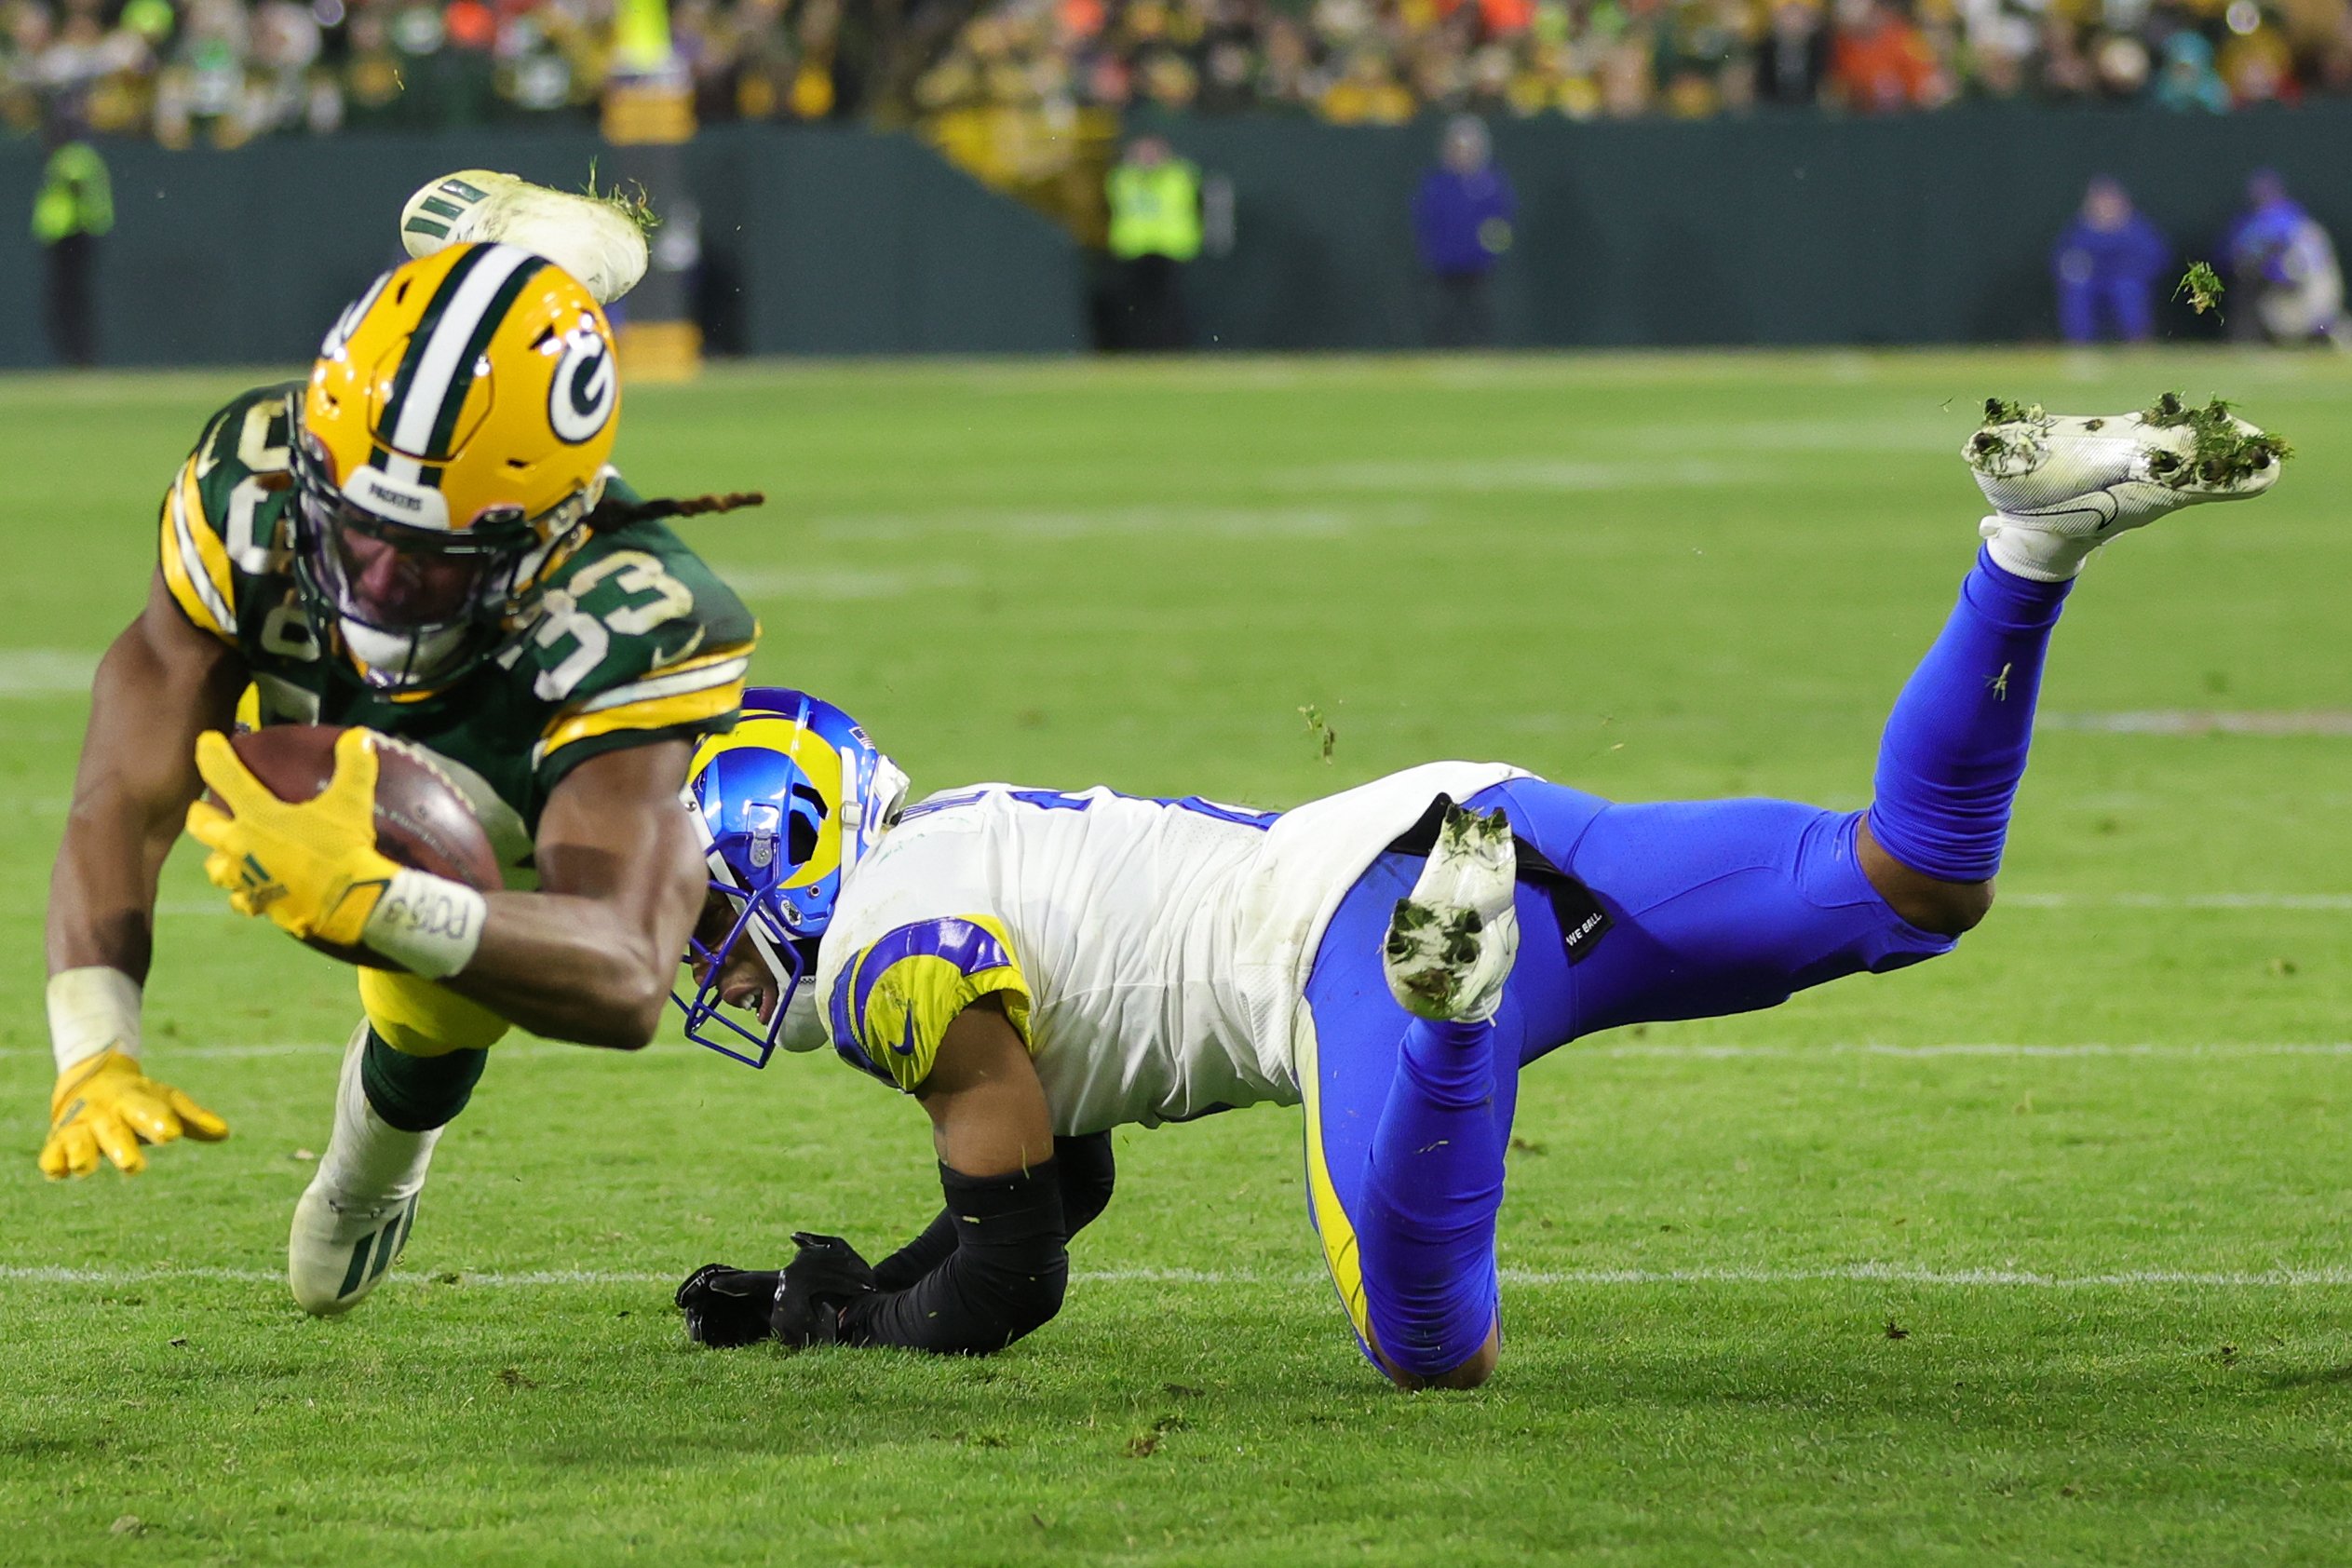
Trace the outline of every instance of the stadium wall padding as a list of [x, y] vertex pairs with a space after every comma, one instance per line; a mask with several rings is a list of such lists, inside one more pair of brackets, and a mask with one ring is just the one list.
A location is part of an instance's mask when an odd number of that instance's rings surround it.
[[[1976, 106], [1879, 120], [1776, 113], [1697, 122], [1494, 122], [1495, 158], [1515, 181], [1522, 211], [1516, 242], [1492, 287], [1499, 341], [1507, 345], [1862, 345], [2020, 341], [2056, 335], [2049, 253], [2094, 173], [2118, 176], [2188, 259], [2209, 259], [2255, 167], [2273, 166], [2343, 243], [2352, 242], [2352, 190], [2340, 172], [2352, 153], [2352, 103], [2213, 116], [2141, 108], [2045, 109]], [[1408, 348], [1421, 343], [1425, 306], [1410, 223], [1411, 197], [1434, 155], [1439, 126], [1340, 128], [1302, 121], [1136, 118], [1235, 187], [1237, 243], [1229, 256], [1202, 260], [1189, 282], [1200, 340], [1236, 348]], [[2164, 318], [2165, 331], [2189, 336], [2215, 331], [2180, 306]]]
[[[774, 354], [1065, 353], [1085, 344], [1083, 259], [1074, 243], [1046, 219], [979, 185], [911, 137], [821, 128], [719, 128], [690, 144], [688, 173], [704, 253], [697, 301], [720, 351]], [[609, 173], [613, 155], [592, 134], [508, 130], [446, 136], [351, 135], [332, 140], [278, 139], [231, 152], [170, 153], [148, 144], [107, 143], [118, 223], [100, 252], [101, 357], [112, 365], [290, 363], [309, 359], [328, 324], [379, 270], [401, 258], [395, 224], [401, 201], [428, 178], [469, 166], [497, 169], [577, 189], [600, 156]], [[37, 148], [16, 142], [0, 151], [0, 366], [41, 365], [48, 357], [40, 325], [42, 262], [28, 223], [42, 161]]]
[[[1967, 109], [1874, 121], [1776, 115], [1703, 122], [1500, 122], [1496, 153], [1521, 190], [1522, 222], [1494, 289], [1499, 337], [1508, 346], [1959, 343], [2047, 338], [2054, 330], [2048, 252], [2093, 172], [2116, 174], [2189, 257], [2208, 257], [2253, 167], [2275, 166], [2342, 239], [2352, 241], [2352, 191], [2338, 172], [2352, 153], [2352, 104], [2209, 117], [2143, 110]], [[764, 354], [1068, 352], [1085, 343], [1087, 265], [1071, 240], [1043, 218], [980, 186], [912, 138], [851, 129], [727, 127], [706, 131], [688, 150], [704, 255], [697, 305], [717, 351]], [[109, 143], [119, 220], [101, 259], [101, 340], [110, 364], [289, 363], [307, 358], [336, 310], [399, 253], [391, 221], [405, 195], [434, 173], [483, 165], [575, 187], [601, 149], [587, 131], [484, 130], [456, 135], [279, 139], [225, 154]], [[1423, 305], [1408, 209], [1438, 128], [1339, 128], [1304, 120], [1251, 117], [1155, 123], [1237, 193], [1238, 245], [1187, 278], [1202, 343], [1244, 350], [1409, 348], [1421, 342]], [[27, 224], [42, 158], [35, 146], [0, 144], [0, 367], [44, 363], [39, 258]], [[2216, 330], [2174, 307], [2164, 328], [2184, 336]]]

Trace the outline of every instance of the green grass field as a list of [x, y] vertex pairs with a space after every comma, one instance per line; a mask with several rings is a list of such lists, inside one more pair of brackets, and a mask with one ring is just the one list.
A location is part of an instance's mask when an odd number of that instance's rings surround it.
[[[1078, 1244], [1063, 1318], [994, 1360], [692, 1350], [668, 1304], [670, 1282], [702, 1261], [777, 1262], [793, 1228], [839, 1229], [878, 1252], [938, 1206], [923, 1116], [831, 1059], [784, 1059], [760, 1075], [671, 1039], [635, 1058], [513, 1043], [446, 1141], [402, 1269], [349, 1320], [304, 1319], [281, 1283], [286, 1217], [325, 1137], [337, 1050], [355, 1016], [347, 974], [223, 910], [184, 853], [169, 868], [147, 1017], [152, 1066], [231, 1118], [231, 1142], [161, 1150], [143, 1177], [46, 1186], [33, 1169], [51, 1078], [41, 1002], [40, 919], [94, 657], [142, 596], [160, 486], [235, 375], [0, 380], [0, 466], [16, 486], [0, 534], [0, 912], [12, 953], [0, 982], [0, 1563], [2342, 1563], [2352, 1546], [2352, 649], [2345, 620], [2352, 368], [2334, 358], [1951, 355], [741, 368], [629, 398], [621, 458], [648, 492], [765, 487], [766, 511], [686, 526], [765, 618], [758, 675], [840, 699], [930, 789], [989, 777], [1289, 804], [1432, 756], [1498, 757], [1625, 799], [1754, 792], [1861, 804], [1882, 716], [1969, 561], [1980, 500], [1954, 453], [1987, 392], [2103, 412], [2171, 386], [2229, 393], [2303, 450], [2269, 499], [2185, 513], [2095, 562], [2061, 629], [1999, 910], [1951, 959], [1816, 991], [1772, 1013], [1592, 1037], [1531, 1074], [1500, 1235], [1509, 1335], [1501, 1374], [1476, 1394], [1397, 1395], [1358, 1361], [1303, 1214], [1298, 1113], [1268, 1108], [1119, 1139], [1120, 1196]], [[1299, 712], [1311, 704], [1337, 729], [1328, 763]]]

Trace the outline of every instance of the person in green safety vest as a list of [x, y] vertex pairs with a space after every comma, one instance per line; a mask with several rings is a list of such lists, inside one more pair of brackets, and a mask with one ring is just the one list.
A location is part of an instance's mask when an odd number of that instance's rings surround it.
[[98, 239], [112, 229], [114, 214], [110, 178], [103, 160], [94, 147], [75, 135], [74, 128], [61, 120], [53, 122], [49, 138], [52, 149], [34, 208], [31, 229], [47, 254], [46, 322], [54, 358], [61, 364], [84, 368], [97, 360], [94, 288]]
[[1194, 164], [1175, 156], [1166, 139], [1146, 134], [1132, 141], [1105, 181], [1109, 212], [1108, 248], [1116, 274], [1103, 341], [1105, 347], [1151, 351], [1179, 351], [1191, 345], [1183, 290], [1183, 268], [1199, 255], [1203, 236], [1199, 171]]

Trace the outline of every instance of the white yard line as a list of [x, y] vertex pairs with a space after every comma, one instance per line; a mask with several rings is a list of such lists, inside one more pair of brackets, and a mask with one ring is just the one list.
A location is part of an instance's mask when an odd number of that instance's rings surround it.
[[[1614, 1057], [1673, 1059], [1816, 1058], [1832, 1056], [2022, 1058], [2241, 1059], [2274, 1057], [2352, 1058], [2352, 1042], [2025, 1043], [2021, 1042], [1947, 1042], [1910, 1045], [1872, 1042], [1828, 1042], [1817, 1044], [1671, 1043], [1629, 1043], [1567, 1047]], [[156, 1061], [259, 1059], [312, 1056], [324, 1059], [340, 1057], [345, 1043], [322, 1038], [317, 1041], [183, 1045], [165, 1040], [155, 1048]], [[544, 1041], [520, 1040], [494, 1048], [503, 1055], [581, 1057], [588, 1048]], [[40, 1047], [0, 1047], [0, 1060], [50, 1060], [50, 1051]]]
[[1780, 476], [1760, 474], [1752, 462], [1733, 463], [1700, 460], [1622, 460], [1522, 457], [1519, 458], [1399, 460], [1335, 463], [1275, 472], [1267, 482], [1285, 490], [1380, 493], [1392, 493], [1488, 494], [1501, 493], [1561, 493], [1750, 485]]
[[1998, 908], [2036, 910], [2102, 908], [2177, 911], [2352, 912], [2352, 893], [2328, 892], [2300, 893], [2251, 892], [2170, 893], [2117, 892], [2105, 894], [2020, 891], [2001, 893], [1997, 900]]
[[[2074, 1274], [2000, 1268], [1935, 1269], [1877, 1262], [1810, 1268], [1742, 1268], [1533, 1270], [1504, 1268], [1500, 1278], [1509, 1286], [1536, 1289], [1776, 1285], [1812, 1283], [1891, 1284], [1926, 1288], [2057, 1291], [2162, 1289], [2291, 1290], [2352, 1288], [2352, 1267], [2248, 1270], [2135, 1269]], [[143, 1288], [186, 1281], [277, 1287], [284, 1281], [280, 1271], [199, 1266], [115, 1269], [38, 1265], [0, 1265], [0, 1284]], [[455, 1287], [439, 1284], [447, 1270], [413, 1269], [393, 1274], [386, 1283], [406, 1286], [495, 1290], [672, 1286], [681, 1276], [671, 1272], [583, 1270], [458, 1272]], [[1307, 1271], [1277, 1274], [1178, 1269], [1129, 1268], [1073, 1273], [1077, 1283], [1183, 1287], [1299, 1287], [1320, 1283], [1324, 1276]]]
[[1820, 1044], [1613, 1044], [1600, 1048], [1611, 1057], [1675, 1059], [1810, 1058], [1830, 1056], [2023, 1058], [2125, 1058], [2237, 1059], [2269, 1057], [2352, 1057], [2352, 1042], [2079, 1043], [2040, 1044], [1996, 1042], [1961, 1042], [1905, 1045], [1867, 1042], [1835, 1042]]
[[2035, 729], [2125, 735], [2174, 736], [2228, 735], [2260, 737], [2352, 737], [2352, 711], [2339, 710], [2139, 710], [2040, 713], [2035, 720]]
[[1534, 1287], [1565, 1287], [1747, 1284], [1770, 1285], [1815, 1282], [1881, 1283], [1958, 1289], [2003, 1288], [2059, 1291], [2173, 1288], [2277, 1290], [2352, 1287], [2352, 1267], [2243, 1271], [2141, 1269], [2083, 1274], [2043, 1273], [2006, 1268], [1942, 1270], [1895, 1264], [1866, 1263], [1811, 1269], [1572, 1270], [1559, 1271], [1501, 1270], [1505, 1283]]
[[[2003, 891], [1997, 907], [2009, 910], [2062, 910], [2093, 908], [2166, 911], [2352, 912], [2352, 892], [2226, 891], [2184, 893], [2140, 892]], [[170, 918], [233, 917], [225, 898], [166, 899], [158, 901], [156, 915]], [[34, 917], [43, 912], [37, 909], [19, 910], [20, 916]], [[67, 803], [61, 801], [55, 804], [61, 817]]]
[[906, 597], [927, 592], [968, 589], [979, 581], [972, 572], [956, 566], [906, 570], [832, 568], [780, 568], [712, 562], [712, 568], [728, 587], [747, 600], [787, 600], [798, 602], [838, 602]]
[[1329, 539], [1347, 536], [1360, 530], [1421, 527], [1433, 520], [1427, 506], [1410, 502], [1374, 503], [1353, 507], [1312, 506], [1188, 506], [1049, 509], [976, 507], [931, 513], [845, 514], [819, 517], [808, 525], [822, 539], [866, 542], [919, 540], [941, 535], [975, 534], [1026, 540], [1066, 541], [1075, 539], [1188, 536], [1226, 539]]
[[[155, 1061], [227, 1060], [310, 1056], [339, 1059], [346, 1042], [321, 1037], [316, 1041], [187, 1045], [149, 1034], [143, 1051]], [[501, 1054], [534, 1056], [585, 1055], [592, 1048], [543, 1041], [520, 1040], [497, 1047]], [[0, 1061], [18, 1059], [51, 1059], [49, 1049], [33, 1047], [0, 1047]]]
[[90, 691], [98, 662], [98, 655], [80, 651], [40, 648], [0, 648], [0, 698], [40, 697], [74, 695], [87, 696]]

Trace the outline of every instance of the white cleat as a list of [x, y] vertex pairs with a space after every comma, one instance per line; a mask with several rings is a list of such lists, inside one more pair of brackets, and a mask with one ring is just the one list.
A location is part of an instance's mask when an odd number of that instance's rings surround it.
[[504, 241], [549, 259], [575, 277], [602, 305], [625, 296], [642, 278], [650, 261], [644, 230], [636, 215], [616, 199], [561, 192], [492, 170], [467, 169], [430, 182], [409, 199], [401, 213], [400, 237], [412, 258], [428, 256], [455, 244]]
[[414, 1221], [418, 1196], [413, 1194], [396, 1204], [344, 1209], [316, 1177], [298, 1200], [289, 1241], [289, 1281], [299, 1306], [315, 1316], [340, 1316], [357, 1305], [380, 1283], [402, 1250]]
[[1965, 443], [1962, 453], [1996, 514], [1980, 527], [1998, 564], [2018, 574], [2050, 582], [2072, 577], [2091, 552], [2119, 534], [2195, 503], [2257, 496], [2276, 482], [2288, 450], [2285, 443], [2230, 413], [2220, 399], [2196, 409], [2169, 392], [2144, 412], [2105, 416], [2052, 416], [2034, 406], [1988, 401], [1984, 425]]
[[359, 1304], [386, 1276], [412, 1231], [419, 1195], [440, 1129], [417, 1134], [390, 1127], [368, 1104], [359, 1076], [367, 1027], [363, 1022], [348, 1045], [339, 1078], [333, 1132], [318, 1171], [296, 1204], [289, 1237], [288, 1277], [293, 1296], [304, 1311], [320, 1316], [339, 1316]]
[[1494, 1018], [1517, 955], [1520, 936], [1515, 909], [1517, 862], [1514, 840], [1505, 812], [1478, 813], [1454, 805], [1448, 809], [1413, 894], [1397, 904], [1383, 947], [1383, 966], [1390, 990], [1400, 1005], [1414, 1015], [1434, 1021], [1485, 1021]]

